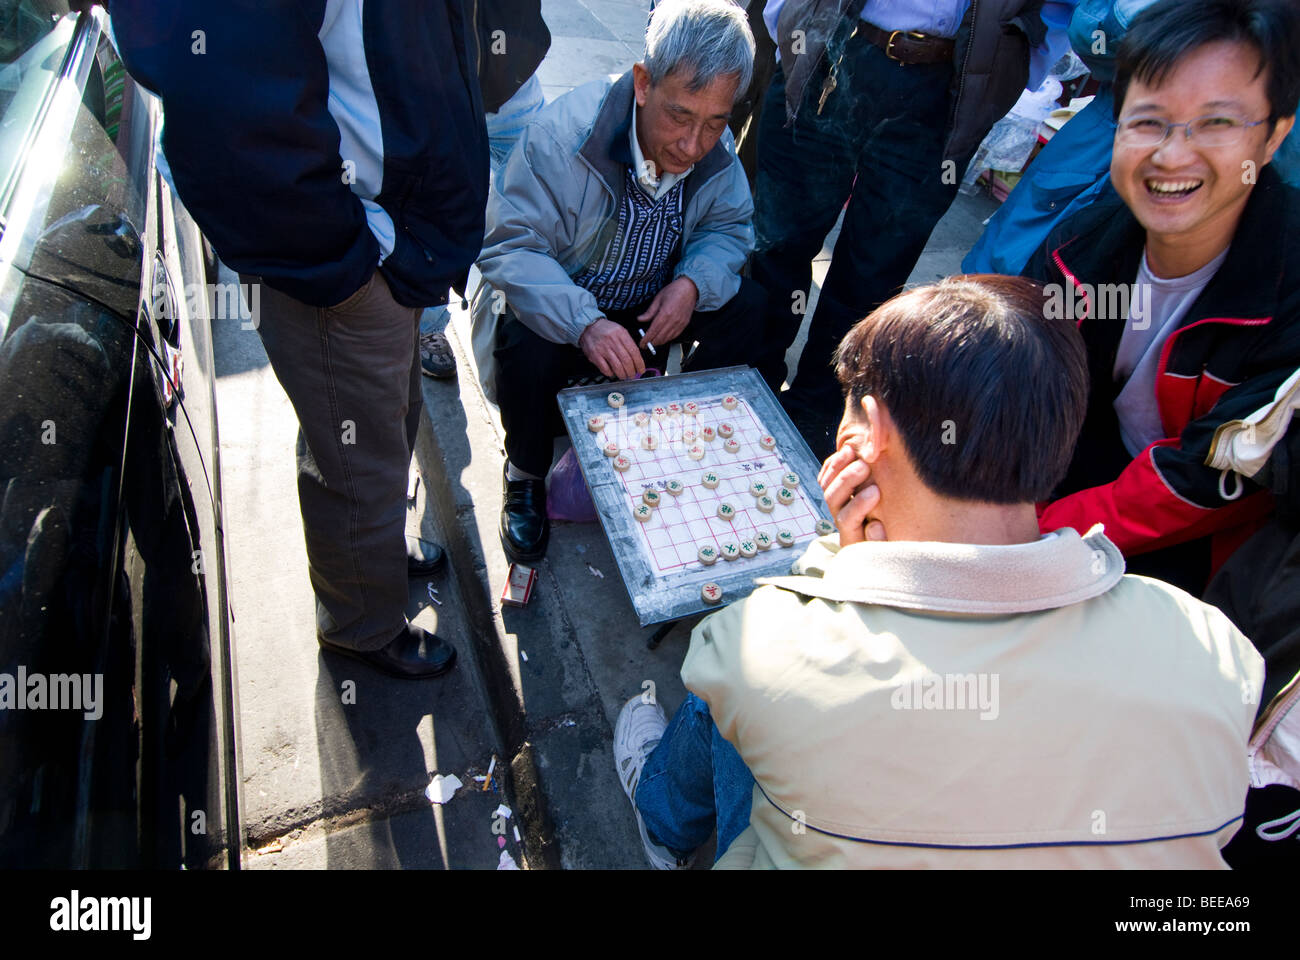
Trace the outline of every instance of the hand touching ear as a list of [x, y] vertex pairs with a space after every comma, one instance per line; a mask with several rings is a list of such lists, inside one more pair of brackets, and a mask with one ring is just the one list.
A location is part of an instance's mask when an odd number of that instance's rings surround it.
[[870, 520], [869, 515], [879, 506], [880, 494], [878, 486], [872, 481], [870, 464], [859, 455], [862, 444], [869, 443], [864, 430], [857, 433], [842, 426], [837, 439], [840, 445], [835, 453], [826, 459], [817, 477], [839, 532], [841, 546], [868, 540], [887, 540], [883, 524], [877, 520]]

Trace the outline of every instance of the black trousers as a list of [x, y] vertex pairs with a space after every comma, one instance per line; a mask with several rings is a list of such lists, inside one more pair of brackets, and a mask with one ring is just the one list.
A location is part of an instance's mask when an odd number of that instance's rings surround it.
[[[830, 67], [826, 59], [807, 82], [798, 119], [786, 126], [786, 76], [778, 65], [768, 90], [759, 129], [755, 197], [756, 248], [751, 273], [770, 293], [765, 354], [756, 365], [775, 392], [788, 374], [792, 388], [781, 399], [818, 458], [833, 453], [835, 429], [842, 415], [843, 397], [830, 365], [836, 347], [852, 325], [903, 288], [936, 224], [954, 199], [966, 164], [942, 165], [953, 69], [950, 64], [906, 65], [890, 59], [878, 48], [860, 38], [849, 40], [837, 74], [837, 85], [822, 106], [819, 102]], [[786, 370], [785, 355], [799, 332], [812, 281], [812, 264], [848, 198], [848, 205], [796, 372]]]
[[[494, 354], [497, 365], [498, 402], [505, 433], [506, 456], [517, 468], [537, 476], [545, 476], [551, 465], [554, 438], [565, 432], [555, 395], [574, 377], [601, 375], [579, 347], [551, 342], [532, 331], [507, 307], [500, 320]], [[758, 356], [765, 321], [766, 291], [753, 281], [742, 278], [740, 290], [719, 310], [695, 312], [681, 335], [674, 342], [683, 343], [687, 353], [694, 340], [700, 344], [683, 371], [752, 364]], [[606, 318], [623, 326], [639, 342], [638, 327], [648, 329], [648, 325], [636, 319], [649, 306], [649, 301], [626, 311], [609, 311]], [[653, 356], [641, 351], [647, 366], [665, 366], [667, 343]]]

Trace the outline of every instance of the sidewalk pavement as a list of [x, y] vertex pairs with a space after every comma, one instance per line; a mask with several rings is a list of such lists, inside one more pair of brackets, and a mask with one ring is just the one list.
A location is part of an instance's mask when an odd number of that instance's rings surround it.
[[[441, 606], [431, 601], [426, 582], [412, 583], [408, 615], [451, 640], [461, 653], [457, 669], [443, 678], [415, 683], [385, 679], [358, 664], [319, 654], [293, 473], [296, 418], [268, 365], [257, 334], [233, 321], [214, 321], [227, 533], [241, 718], [246, 868], [498, 867], [503, 834], [506, 850], [524, 867], [641, 868], [645, 866], [632, 813], [614, 772], [611, 730], [624, 700], [651, 688], [670, 717], [685, 695], [678, 673], [694, 621], [681, 621], [654, 651], [645, 646], [654, 629], [639, 627], [600, 524], [556, 524], [532, 601], [524, 609], [500, 606], [508, 565], [497, 537], [504, 457], [499, 417], [483, 396], [472, 362], [467, 313], [454, 303], [447, 331], [458, 359], [458, 381], [424, 380], [425, 416], [413, 461], [420, 479], [407, 528], [446, 545], [451, 565], [430, 580]], [[648, 5], [644, 0], [542, 0], [553, 46], [538, 72], [548, 101], [583, 82], [621, 73], [639, 58]], [[960, 198], [937, 229], [911, 280], [923, 283], [956, 270], [994, 205], [984, 198]], [[431, 805], [423, 793], [434, 774], [454, 774], [466, 785], [444, 806]], [[487, 793], [474, 782], [496, 755], [496, 775]], [[833, 233], [814, 270], [818, 284], [825, 275]], [[502, 802], [512, 809], [509, 822], [493, 815]]]

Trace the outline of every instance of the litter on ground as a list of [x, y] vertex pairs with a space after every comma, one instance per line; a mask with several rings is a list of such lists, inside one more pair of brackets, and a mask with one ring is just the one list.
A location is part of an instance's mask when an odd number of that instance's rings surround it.
[[450, 800], [458, 789], [464, 784], [455, 775], [445, 776], [439, 773], [433, 779], [425, 791], [426, 796], [432, 803], [443, 804]]

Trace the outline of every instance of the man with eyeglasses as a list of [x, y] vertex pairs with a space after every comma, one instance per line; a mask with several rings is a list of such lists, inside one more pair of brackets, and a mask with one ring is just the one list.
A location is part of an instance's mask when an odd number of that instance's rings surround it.
[[1114, 192], [1055, 228], [1024, 273], [1045, 282], [1045, 313], [1077, 320], [1088, 348], [1091, 386], [1088, 415], [1068, 474], [1040, 515], [1041, 528], [1086, 530], [1099, 521], [1127, 558], [1129, 571], [1158, 577], [1200, 596], [1210, 576], [1275, 508], [1274, 494], [1255, 479], [1209, 466], [1222, 427], [1267, 407], [1281, 384], [1300, 366], [1300, 192], [1284, 184], [1269, 163], [1293, 125], [1300, 92], [1300, 11], [1291, 0], [1161, 0], [1135, 18], [1119, 49], [1115, 87], [1117, 129], [1110, 171]]

